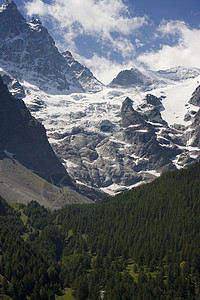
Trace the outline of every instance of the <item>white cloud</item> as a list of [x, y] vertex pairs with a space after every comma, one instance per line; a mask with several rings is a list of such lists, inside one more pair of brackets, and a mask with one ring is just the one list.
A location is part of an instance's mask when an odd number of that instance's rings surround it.
[[137, 49], [138, 48], [145, 46], [144, 45], [144, 43], [143, 43], [138, 39], [136, 37], [135, 41]]
[[130, 57], [132, 57], [135, 53], [135, 48], [133, 44], [127, 39], [125, 37], [121, 37], [114, 40], [111, 40], [112, 48], [115, 51], [121, 54], [124, 59]]
[[165, 69], [176, 66], [195, 67], [200, 68], [200, 60], [199, 56], [200, 52], [200, 29], [191, 29], [185, 22], [181, 21], [168, 21], [170, 22], [163, 21], [159, 28], [158, 27], [159, 36], [168, 37], [178, 36], [178, 42], [175, 46], [166, 45], [162, 45], [160, 50], [156, 51], [147, 52], [142, 55], [138, 56], [138, 62], [141, 62], [147, 65], [151, 70]]
[[[128, 9], [122, 0], [54, 0], [50, 5], [40, 0], [34, 0], [26, 2], [25, 6], [28, 15], [39, 15], [42, 20], [44, 21], [50, 17], [55, 20], [63, 32], [63, 36], [68, 44], [74, 45], [74, 39], [79, 35], [86, 34], [96, 38], [99, 43], [109, 43], [111, 49], [120, 53], [125, 57], [133, 54], [134, 48], [127, 35], [130, 35], [144, 25], [148, 23], [146, 16], [142, 17], [133, 17], [129, 16]], [[114, 38], [112, 33], [117, 33], [118, 36]]]
[[93, 73], [95, 77], [105, 84], [109, 84], [117, 75], [120, 71], [127, 69], [130, 69], [135, 67], [139, 67], [137, 66], [135, 61], [130, 61], [126, 63], [121, 64], [115, 61], [112, 61], [107, 58], [103, 57], [100, 57], [96, 54], [95, 53], [91, 59], [87, 59], [77, 55], [76, 56], [75, 58], [81, 63], [89, 68]]
[[46, 15], [50, 15], [57, 19], [63, 27], [67, 27], [77, 22], [81, 27], [84, 32], [90, 34], [94, 34], [98, 33], [107, 35], [111, 32], [119, 32], [125, 34], [130, 34], [132, 30], [133, 30], [141, 26], [146, 22], [145, 17], [141, 17], [129, 18], [126, 12], [127, 7], [123, 4], [121, 0], [97, 0], [99, 1], [91, 0], [66, 0], [56, 0], [51, 4], [46, 4], [39, 0], [32, 0], [31, 2], [27, 2], [26, 5], [27, 13], [30, 15], [38, 14], [42, 16]]

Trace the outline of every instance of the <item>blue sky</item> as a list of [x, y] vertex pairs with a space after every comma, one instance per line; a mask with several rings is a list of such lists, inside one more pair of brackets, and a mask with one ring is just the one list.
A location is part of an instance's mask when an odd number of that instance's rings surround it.
[[186, 21], [192, 26], [198, 26], [200, 22], [200, 4], [199, 0], [169, 0], [165, 1], [151, 0], [138, 0], [136, 1], [132, 0], [128, 0], [129, 6], [134, 8], [137, 13], [141, 15], [146, 13], [158, 26], [162, 19], [170, 20], [170, 19]]
[[154, 0], [44, 0], [31, 0], [25, 1], [19, 0], [15, 0], [15, 2], [22, 13], [28, 20], [33, 16], [38, 17], [48, 29], [55, 40], [58, 47], [61, 51], [67, 50], [71, 51], [75, 58], [91, 69], [96, 77], [106, 84], [114, 78], [120, 70], [133, 67], [143, 67], [156, 70], [169, 68], [174, 66], [181, 65], [189, 67], [196, 67], [200, 68], [200, 0], [170, 0], [166, 1]]

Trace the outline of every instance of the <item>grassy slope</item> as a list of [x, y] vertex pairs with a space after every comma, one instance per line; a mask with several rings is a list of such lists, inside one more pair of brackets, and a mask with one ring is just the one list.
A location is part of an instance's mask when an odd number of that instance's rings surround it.
[[9, 159], [0, 160], [0, 195], [6, 200], [10, 202], [15, 202], [25, 204], [31, 200], [35, 200], [45, 207], [52, 209], [56, 209], [61, 207], [66, 204], [73, 203], [88, 203], [93, 202], [87, 198], [82, 196], [73, 190], [69, 188], [62, 189], [55, 186], [51, 184], [24, 167], [16, 161]]

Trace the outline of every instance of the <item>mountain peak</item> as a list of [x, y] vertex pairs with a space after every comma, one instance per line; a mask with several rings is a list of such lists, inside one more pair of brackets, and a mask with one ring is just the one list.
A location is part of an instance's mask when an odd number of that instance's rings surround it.
[[144, 124], [144, 120], [139, 113], [135, 110], [134, 110], [133, 106], [133, 102], [129, 97], [125, 97], [127, 98], [123, 101], [121, 111], [121, 123], [122, 127], [127, 127], [131, 125], [142, 124]]
[[42, 24], [42, 22], [38, 19], [37, 19], [34, 17], [33, 16], [30, 22], [30, 23], [35, 24], [43, 25]]
[[133, 99], [132, 101], [129, 97], [125, 97], [127, 98], [122, 102], [122, 110], [125, 110], [123, 109], [127, 110], [127, 109], [132, 111], [133, 109]]
[[6, 0], [2, 5], [0, 8], [0, 12], [1, 12], [5, 10], [9, 10], [7, 9], [12, 10], [18, 10], [16, 5], [14, 1], [12, 0]]
[[12, 0], [7, 0], [3, 3], [2, 7], [7, 8], [8, 7], [12, 7], [10, 6], [15, 7], [16, 7], [16, 5], [14, 1]]
[[7, 20], [9, 17], [9, 20], [15, 20], [15, 21], [19, 19], [21, 21], [25, 21], [24, 17], [22, 15], [19, 11], [14, 1], [12, 0], [6, 0], [0, 7], [0, 13], [4, 16], [1, 16]]
[[72, 92], [93, 91], [98, 91], [102, 88], [102, 84], [94, 77], [91, 71], [74, 59], [70, 53], [65, 51], [65, 55], [62, 55], [56, 47], [55, 42], [39, 19], [34, 18], [29, 22], [26, 21], [19, 11], [14, 1], [10, 0], [6, 0], [0, 8], [0, 64], [3, 70], [7, 72], [15, 78], [25, 79], [32, 83], [37, 85], [43, 90], [53, 92], [57, 91], [64, 94]]
[[72, 58], [73, 57], [70, 51], [66, 51], [62, 53], [63, 56], [67, 58], [69, 57]]
[[139, 70], [135, 68], [133, 68], [129, 70], [124, 70], [119, 73], [116, 78], [114, 78], [110, 85], [113, 86], [117, 85], [118, 86], [142, 86], [146, 87], [150, 86], [153, 82], [153, 80], [148, 76], [144, 74]]

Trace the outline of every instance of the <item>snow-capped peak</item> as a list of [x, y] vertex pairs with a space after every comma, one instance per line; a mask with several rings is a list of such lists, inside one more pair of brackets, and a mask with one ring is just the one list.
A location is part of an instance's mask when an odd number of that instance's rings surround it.
[[58, 50], [53, 39], [49, 34], [47, 30], [38, 19], [33, 18], [29, 23], [26, 21], [18, 10], [14, 2], [7, 1], [1, 6], [0, 23], [0, 66], [14, 77], [20, 78], [21, 81], [25, 80], [30, 82], [31, 84], [35, 84], [44, 90], [55, 93], [60, 93], [67, 94], [73, 91], [79, 92], [88, 91], [96, 91], [100, 89], [102, 85], [87, 68], [83, 66], [72, 58], [73, 62], [72, 66], [68, 63], [68, 59], [63, 56]]
[[200, 75], [200, 69], [196, 68], [191, 68], [180, 66], [176, 66], [178, 67], [169, 68], [171, 69], [161, 70], [157, 71], [156, 73], [165, 78], [176, 81], [179, 80], [185, 80], [190, 78], [194, 78]]

